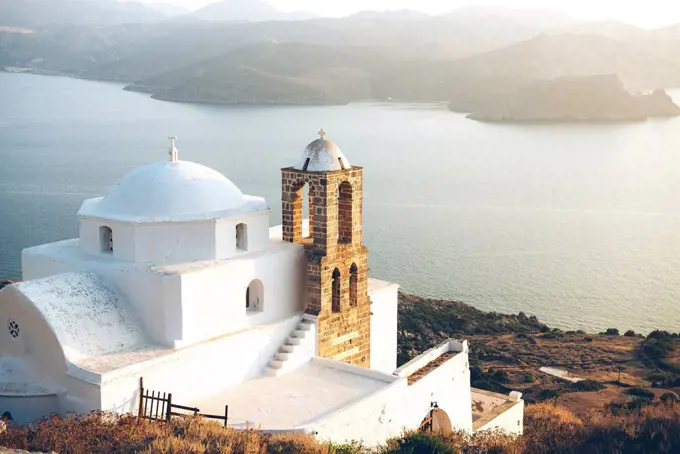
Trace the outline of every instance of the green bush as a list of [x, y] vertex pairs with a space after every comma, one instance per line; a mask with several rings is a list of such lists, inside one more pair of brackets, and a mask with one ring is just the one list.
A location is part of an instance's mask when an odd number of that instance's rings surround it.
[[634, 330], [629, 330], [625, 332], [624, 336], [627, 337], [636, 337], [637, 335]]
[[571, 388], [577, 391], [597, 391], [601, 390], [605, 388], [605, 384], [595, 380], [587, 379], [582, 381], [571, 384]]
[[635, 387], [626, 389], [625, 394], [642, 398], [647, 399], [653, 399], [655, 395], [654, 392], [651, 391], [645, 388]]
[[619, 336], [620, 334], [618, 329], [616, 328], [608, 328], [605, 332], [599, 333], [603, 335], [614, 336]]
[[503, 370], [498, 370], [493, 373], [492, 378], [493, 380], [504, 384], [510, 382], [509, 377], [507, 372]]
[[534, 383], [536, 380], [536, 378], [534, 374], [530, 373], [526, 373], [524, 376], [523, 381], [525, 383]]
[[672, 402], [676, 403], [680, 402], [680, 399], [677, 394], [670, 392], [668, 392], [663, 394], [659, 399], [663, 402]]
[[652, 382], [664, 382], [669, 378], [667, 374], [666, 374], [658, 372], [651, 374], [647, 376], [647, 380], [651, 381]]
[[402, 438], [396, 440], [396, 446], [389, 448], [382, 453], [387, 454], [458, 454], [452, 445], [446, 442], [443, 438], [436, 435], [423, 432], [414, 432]]
[[539, 401], [548, 400], [557, 398], [559, 395], [558, 391], [553, 389], [544, 389], [539, 392], [537, 399]]

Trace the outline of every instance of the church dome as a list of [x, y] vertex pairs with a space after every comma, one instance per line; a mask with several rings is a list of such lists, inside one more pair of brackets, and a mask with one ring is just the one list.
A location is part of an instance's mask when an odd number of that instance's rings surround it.
[[351, 165], [338, 146], [330, 140], [325, 139], [325, 130], [319, 131], [320, 138], [315, 140], [308, 145], [303, 153], [294, 169], [299, 170], [315, 172], [322, 171], [337, 171], [351, 168]]
[[190, 162], [177, 160], [152, 163], [138, 168], [127, 174], [112, 187], [103, 198], [86, 201], [80, 211], [80, 215], [133, 222], [181, 221], [211, 219], [228, 216], [234, 212], [241, 212], [246, 204], [246, 198], [236, 185], [220, 173], [205, 166]]

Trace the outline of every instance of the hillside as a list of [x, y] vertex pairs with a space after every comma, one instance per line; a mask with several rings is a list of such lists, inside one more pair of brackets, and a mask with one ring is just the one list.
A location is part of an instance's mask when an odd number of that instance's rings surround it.
[[[170, 70], [197, 63], [202, 60], [222, 56], [239, 47], [258, 43], [309, 44], [336, 47], [384, 47], [393, 55], [419, 60], [426, 59], [445, 61], [500, 47], [534, 36], [546, 28], [519, 24], [515, 21], [493, 16], [471, 18], [455, 14], [444, 16], [411, 16], [407, 13], [387, 12], [381, 13], [359, 14], [344, 18], [324, 18], [301, 21], [247, 22], [205, 22], [201, 20], [187, 20], [185, 16], [161, 23], [134, 27], [129, 24], [106, 27], [61, 27], [38, 31], [30, 36], [0, 31], [0, 66], [25, 68], [37, 72], [57, 72], [86, 78], [132, 82]], [[113, 0], [95, 0], [91, 3], [108, 2]], [[43, 2], [56, 2], [60, 0], [36, 0]], [[73, 5], [82, 0], [68, 0]]]
[[358, 99], [365, 99], [371, 96], [372, 75], [375, 71], [376, 61], [384, 58], [379, 50], [366, 48], [331, 48], [302, 44], [257, 44], [240, 49], [220, 57], [205, 61], [196, 66], [190, 66], [157, 75], [134, 84], [126, 89], [152, 92], [155, 99], [195, 102], [264, 104], [343, 104]]
[[159, 21], [165, 19], [165, 15], [140, 3], [130, 2], [123, 3], [113, 0], [0, 0], [0, 25], [38, 29], [71, 26], [101, 26], [131, 23], [147, 23]]
[[581, 77], [606, 74], [616, 74], [628, 89], [639, 90], [680, 86], [680, 60], [671, 60], [652, 53], [639, 46], [600, 35], [578, 34], [563, 34], [544, 35], [503, 48], [456, 61], [454, 65], [454, 70], [469, 77], [521, 77], [535, 79], [553, 79], [561, 77]]
[[[510, 121], [628, 121], [644, 120], [650, 117], [667, 117], [680, 115], [680, 109], [663, 90], [657, 90], [648, 95], [631, 95], [624, 88], [622, 83], [616, 75], [572, 77], [535, 82], [513, 93], [502, 96], [497, 96], [495, 105], [473, 111], [468, 117], [476, 120], [497, 122]], [[455, 104], [450, 107], [455, 110]]]

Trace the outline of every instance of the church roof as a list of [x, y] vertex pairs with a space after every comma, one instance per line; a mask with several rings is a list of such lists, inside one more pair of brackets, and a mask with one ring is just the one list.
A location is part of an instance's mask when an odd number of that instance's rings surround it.
[[202, 165], [186, 161], [177, 160], [152, 163], [138, 168], [127, 174], [112, 187], [103, 198], [91, 199], [84, 202], [78, 215], [132, 222], [186, 221], [212, 219], [226, 217], [244, 212], [268, 209], [264, 199], [245, 196], [236, 185], [219, 172]]
[[31, 280], [18, 283], [13, 286], [33, 303], [53, 330], [60, 343], [66, 357], [72, 364], [76, 365], [90, 357], [104, 356], [147, 343], [147, 337], [140, 322], [123, 299], [113, 291], [93, 272], [76, 272], [62, 274], [36, 280]]
[[351, 165], [338, 146], [333, 142], [325, 138], [326, 132], [323, 130], [319, 131], [320, 138], [315, 140], [308, 145], [301, 156], [298, 162], [294, 167], [296, 170], [300, 170], [313, 172], [326, 171], [337, 171], [351, 168]]

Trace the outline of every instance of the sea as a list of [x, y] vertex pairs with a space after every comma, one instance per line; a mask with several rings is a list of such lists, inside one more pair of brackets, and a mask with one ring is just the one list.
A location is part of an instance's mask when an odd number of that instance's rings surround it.
[[219, 170], [247, 193], [265, 197], [271, 206], [271, 225], [280, 223], [280, 169], [294, 164], [321, 127], [354, 165], [364, 166], [364, 229], [372, 276], [400, 283], [404, 292], [436, 298], [459, 300], [486, 311], [529, 314], [556, 328], [600, 331], [610, 327], [646, 333], [657, 328], [680, 332], [680, 118], [631, 123], [540, 124], [483, 124], [447, 110], [445, 104], [364, 103], [321, 107], [197, 105], [157, 101], [144, 94], [124, 91], [120, 84], [35, 75], [0, 73], [0, 280], [21, 277], [21, 249], [77, 236], [77, 212], [83, 199], [101, 195], [125, 173], [148, 162], [167, 159], [168, 136], [177, 136], [181, 159], [198, 162]]

